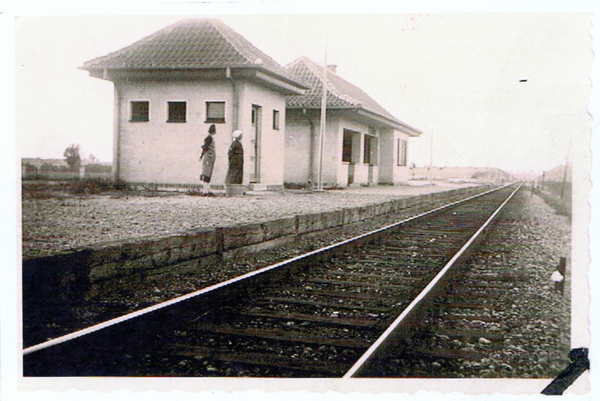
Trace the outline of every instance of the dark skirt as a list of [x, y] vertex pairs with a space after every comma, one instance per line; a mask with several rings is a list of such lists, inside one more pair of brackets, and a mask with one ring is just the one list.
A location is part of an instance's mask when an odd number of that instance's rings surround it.
[[229, 166], [226, 178], [226, 184], [242, 184], [243, 178], [243, 148], [240, 142], [236, 140], [232, 144], [228, 152], [229, 162]]
[[238, 166], [232, 165], [230, 165], [227, 173], [226, 182], [228, 184], [242, 184], [243, 178], [243, 165]]

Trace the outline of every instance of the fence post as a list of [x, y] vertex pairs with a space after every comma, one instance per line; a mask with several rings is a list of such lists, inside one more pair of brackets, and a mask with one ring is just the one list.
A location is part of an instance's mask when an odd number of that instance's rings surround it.
[[554, 283], [554, 287], [555, 291], [560, 292], [564, 296], [564, 290], [566, 270], [566, 261], [567, 263], [566, 257], [561, 257], [559, 264], [556, 271], [552, 274], [551, 278]]

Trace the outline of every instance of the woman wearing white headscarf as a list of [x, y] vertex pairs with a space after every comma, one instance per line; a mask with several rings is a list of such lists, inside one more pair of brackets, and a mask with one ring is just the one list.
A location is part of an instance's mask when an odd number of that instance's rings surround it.
[[242, 184], [243, 178], [243, 148], [241, 143], [242, 135], [242, 131], [237, 130], [233, 132], [232, 137], [233, 141], [228, 151], [229, 162], [229, 166], [226, 178], [226, 184]]

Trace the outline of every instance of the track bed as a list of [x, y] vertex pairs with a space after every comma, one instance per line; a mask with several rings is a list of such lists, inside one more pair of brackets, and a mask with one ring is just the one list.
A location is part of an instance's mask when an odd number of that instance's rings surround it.
[[[455, 256], [516, 188], [506, 187], [408, 220], [253, 273], [246, 278], [223, 284], [149, 312], [136, 315], [73, 339], [25, 349], [24, 374], [29, 376], [237, 376], [276, 377], [342, 377], [350, 370], [406, 308], [421, 295], [423, 305], [429, 304], [436, 291], [424, 297], [423, 290], [430, 287], [438, 291], [443, 287], [430, 284], [435, 277], [440, 283], [450, 279], [436, 277]], [[401, 327], [406, 333], [418, 319], [417, 308]], [[382, 357], [375, 352], [373, 360]]]

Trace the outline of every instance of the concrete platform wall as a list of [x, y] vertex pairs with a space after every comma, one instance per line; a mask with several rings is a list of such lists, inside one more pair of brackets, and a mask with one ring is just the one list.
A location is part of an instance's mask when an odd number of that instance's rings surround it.
[[221, 258], [228, 253], [237, 253], [245, 248], [258, 249], [256, 244], [278, 243], [282, 238], [292, 240], [297, 236], [346, 225], [353, 224], [380, 216], [410, 210], [416, 214], [451, 201], [459, 200], [490, 189], [487, 185], [434, 193], [363, 206], [289, 217], [271, 221], [185, 232], [165, 237], [144, 237], [132, 242], [103, 244], [47, 257], [23, 260], [23, 304], [57, 300], [68, 303], [78, 298], [93, 286], [104, 282], [126, 278], [143, 280], [147, 276], [177, 268], [178, 264], [204, 258]]

